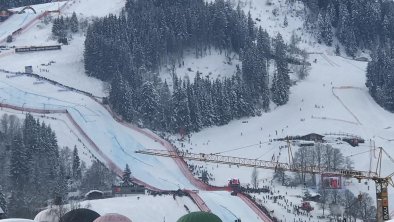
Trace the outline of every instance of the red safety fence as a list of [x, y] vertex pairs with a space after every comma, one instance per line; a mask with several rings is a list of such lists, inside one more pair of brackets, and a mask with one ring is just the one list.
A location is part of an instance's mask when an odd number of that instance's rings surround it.
[[201, 211], [207, 212], [211, 212], [211, 211], [204, 201], [203, 200], [196, 192], [189, 190], [183, 190], [189, 194], [189, 195], [194, 201]]
[[251, 200], [246, 196], [242, 193], [238, 193], [237, 196], [246, 203], [249, 207], [250, 208], [265, 222], [272, 222], [273, 220], [268, 216], [257, 206], [255, 202]]

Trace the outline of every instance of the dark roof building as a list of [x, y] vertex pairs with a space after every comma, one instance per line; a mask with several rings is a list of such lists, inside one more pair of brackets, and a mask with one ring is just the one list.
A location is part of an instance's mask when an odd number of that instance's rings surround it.
[[321, 135], [315, 133], [311, 133], [300, 137], [300, 141], [301, 140], [311, 141], [322, 142], [324, 137], [325, 136]]
[[176, 221], [178, 222], [222, 222], [222, 221], [219, 217], [214, 214], [206, 212], [193, 212], [191, 213], [190, 213], [181, 217], [181, 218]]
[[100, 216], [97, 212], [87, 209], [82, 208], [80, 209], [76, 209], [69, 212], [64, 215], [61, 219], [61, 221], [66, 222], [92, 222], [96, 219], [100, 217]]

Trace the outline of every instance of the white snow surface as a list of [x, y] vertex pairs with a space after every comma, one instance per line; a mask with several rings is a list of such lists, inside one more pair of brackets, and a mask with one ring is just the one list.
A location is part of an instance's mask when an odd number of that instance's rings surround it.
[[91, 17], [103, 17], [109, 14], [119, 14], [124, 6], [126, 2], [126, 0], [99, 0], [101, 1], [95, 0], [73, 0], [75, 4], [71, 6], [65, 13], [69, 13], [76, 12], [78, 16]]

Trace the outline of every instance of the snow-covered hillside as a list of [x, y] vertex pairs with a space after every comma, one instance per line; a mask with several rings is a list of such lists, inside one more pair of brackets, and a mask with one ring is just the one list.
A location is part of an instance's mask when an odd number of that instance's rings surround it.
[[[268, 30], [271, 35], [281, 32], [287, 41], [293, 32], [302, 37], [301, 47], [318, 54], [311, 54], [309, 59], [312, 65], [309, 77], [292, 87], [289, 104], [279, 107], [272, 106], [271, 111], [261, 116], [234, 121], [225, 126], [209, 128], [191, 135], [190, 141], [181, 142], [185, 150], [197, 153], [219, 153], [226, 155], [268, 160], [275, 156], [282, 162], [287, 162], [287, 151], [279, 149], [287, 144], [280, 142], [270, 142], [271, 139], [311, 133], [327, 134], [348, 133], [359, 135], [367, 142], [358, 147], [352, 147], [346, 144], [331, 143], [354, 160], [356, 170], [370, 170], [370, 157], [376, 166], [376, 156], [371, 153], [355, 155], [370, 149], [369, 140], [374, 140], [377, 147], [381, 146], [393, 157], [394, 151], [391, 147], [394, 140], [394, 114], [387, 112], [377, 105], [369, 95], [365, 86], [365, 69], [367, 64], [332, 55], [332, 49], [318, 45], [310, 35], [304, 33], [302, 19], [304, 8], [298, 3], [290, 7], [282, 0], [272, 0], [273, 5], [267, 5], [265, 0], [241, 0], [242, 6], [246, 12], [250, 11], [257, 24]], [[48, 83], [35, 84], [36, 80], [28, 77], [16, 77], [0, 72], [0, 102], [29, 108], [48, 109], [66, 109], [105, 154], [121, 168], [126, 164], [130, 164], [135, 177], [153, 186], [164, 189], [176, 189], [180, 188], [197, 189], [186, 178], [173, 160], [169, 159], [135, 154], [135, 150], [148, 148], [165, 149], [159, 143], [115, 121], [106, 109], [90, 98], [74, 92], [66, 91]], [[61, 51], [14, 54], [8, 50], [0, 52], [0, 69], [15, 71], [23, 71], [25, 65], [32, 65], [35, 72], [43, 76], [92, 93], [98, 96], [107, 95], [103, 82], [84, 75], [83, 58], [84, 33], [74, 34], [69, 46], [63, 46]], [[173, 221], [184, 213], [182, 202], [176, 204], [164, 198], [159, 200], [146, 197], [139, 200], [125, 198], [108, 200], [92, 201], [92, 208], [101, 213], [116, 212], [124, 214], [136, 221], [159, 221], [166, 217], [166, 221]], [[192, 80], [196, 70], [211, 78], [232, 76], [239, 61], [235, 58], [230, 65], [224, 56], [213, 51], [212, 55], [199, 59], [187, 55], [182, 67], [175, 67], [177, 74], [183, 77], [187, 76]], [[239, 199], [226, 192], [201, 192], [200, 195], [211, 209], [225, 221], [230, 221], [237, 217], [249, 222], [260, 221], [252, 211]], [[106, 1], [100, 7], [95, 0], [76, 0], [61, 13], [68, 15], [75, 11], [81, 17], [103, 16], [109, 13], [119, 13], [125, 1], [121, 0]], [[51, 23], [47, 24], [41, 20], [28, 31], [17, 37], [9, 46], [48, 45], [57, 43], [51, 38]], [[212, 183], [221, 186], [226, 185], [229, 178], [239, 177], [244, 185], [250, 183], [252, 169], [206, 164], [208, 171], [213, 174], [215, 179]], [[78, 146], [78, 138], [82, 138], [66, 117], [60, 115], [51, 115], [58, 120], [46, 120], [57, 133], [60, 145]], [[368, 192], [375, 198], [373, 182], [359, 184], [355, 181], [349, 181], [348, 187], [353, 193]], [[293, 214], [287, 212], [270, 200], [263, 203], [280, 219], [292, 218]], [[259, 176], [262, 185], [269, 185], [273, 172], [269, 170], [259, 170]], [[386, 157], [383, 162], [383, 176], [393, 172], [394, 164]], [[289, 191], [278, 185], [274, 185], [281, 194], [288, 192], [299, 196], [302, 192], [301, 188]], [[171, 67], [162, 69], [161, 76], [169, 81], [171, 77]], [[389, 196], [391, 210], [394, 206], [394, 190], [390, 187]], [[146, 209], [148, 205], [158, 211], [157, 215], [148, 213]], [[155, 201], [167, 207], [156, 208], [150, 204]], [[20, 23], [19, 17], [11, 17], [9, 22]], [[286, 28], [283, 24], [285, 12], [289, 23]], [[292, 201], [299, 203], [301, 198], [292, 196]], [[88, 144], [92, 154], [101, 158]], [[127, 205], [127, 208], [120, 208], [117, 204]], [[316, 210], [314, 216], [320, 215], [321, 211]], [[2, 111], [11, 114], [16, 112], [9, 110]], [[138, 202], [138, 205], [126, 204], [130, 202]], [[56, 61], [52, 65], [46, 66], [51, 61]], [[274, 16], [275, 10], [279, 16]], [[82, 149], [80, 153], [87, 151]]]

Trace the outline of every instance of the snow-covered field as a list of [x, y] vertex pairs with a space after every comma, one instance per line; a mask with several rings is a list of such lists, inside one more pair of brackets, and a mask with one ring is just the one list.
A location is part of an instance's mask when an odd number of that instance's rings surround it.
[[122, 8], [125, 4], [126, 0], [107, 0], [103, 1], [91, 0], [73, 0], [74, 4], [65, 12], [66, 14], [74, 12], [76, 12], [78, 16], [89, 17], [103, 17], [109, 14], [118, 14], [120, 13]]
[[[312, 65], [310, 76], [292, 87], [289, 104], [279, 107], [272, 106], [271, 111], [261, 116], [233, 121], [226, 126], [212, 127], [191, 135], [190, 141], [183, 142], [185, 148], [193, 152], [218, 153], [225, 155], [271, 160], [273, 155], [282, 162], [287, 162], [287, 150], [279, 149], [287, 144], [280, 142], [270, 142], [270, 139], [294, 135], [304, 135], [310, 133], [350, 133], [363, 137], [367, 142], [356, 148], [345, 144], [332, 144], [354, 160], [356, 170], [369, 170], [371, 157], [376, 165], [376, 157], [369, 153], [354, 155], [370, 149], [369, 140], [374, 140], [377, 147], [382, 146], [390, 155], [394, 156], [394, 150], [391, 146], [394, 138], [394, 114], [387, 112], [377, 105], [369, 95], [365, 86], [365, 73], [366, 63], [354, 61], [332, 55], [332, 49], [317, 44], [309, 34], [302, 34], [302, 19], [295, 16], [304, 10], [297, 2], [293, 8], [285, 4], [285, 0], [273, 0], [274, 5], [268, 6], [264, 0], [242, 0], [245, 11], [250, 11], [257, 24], [268, 30], [271, 35], [281, 32], [288, 41], [293, 31], [303, 38], [301, 46], [312, 52], [320, 52], [324, 54], [311, 54], [309, 59]], [[33, 108], [67, 109], [83, 129], [114, 162], [122, 169], [127, 162], [131, 166], [133, 175], [147, 183], [163, 189], [195, 188], [183, 175], [173, 160], [134, 154], [135, 150], [147, 148], [164, 149], [160, 144], [116, 122], [104, 108], [87, 97], [73, 92], [63, 91], [47, 83], [34, 85], [35, 79], [24, 77], [7, 78], [4, 73], [0, 73], [0, 101], [16, 105]], [[63, 47], [61, 51], [41, 52], [30, 54], [11, 54], [0, 58], [0, 68], [13, 71], [22, 71], [25, 65], [32, 65], [35, 72], [49, 78], [77, 88], [88, 91], [98, 96], [106, 95], [103, 84], [99, 81], [84, 74], [83, 63], [83, 33], [74, 35], [70, 45]], [[226, 192], [200, 192], [201, 196], [210, 208], [225, 221], [232, 221], [236, 216], [247, 222], [259, 221], [254, 213], [239, 199]], [[176, 68], [177, 74], [183, 77], [187, 76], [192, 80], [197, 70], [212, 78], [228, 76], [233, 74], [239, 61], [234, 59], [231, 65], [227, 64], [224, 55], [213, 54], [197, 60], [191, 56], [186, 57], [184, 66]], [[109, 13], [119, 13], [125, 0], [106, 1], [99, 7], [94, 0], [76, 0], [64, 13], [71, 14], [74, 10], [80, 17], [103, 16]], [[244, 185], [250, 183], [252, 169], [207, 164], [207, 169], [216, 177], [212, 184], [224, 186], [229, 178], [239, 177]], [[13, 44], [17, 46], [54, 44], [54, 40], [50, 38], [51, 26], [41, 22], [27, 32], [18, 37]], [[51, 120], [50, 125], [57, 131], [60, 144], [71, 145], [77, 137], [71, 135], [64, 122]], [[374, 185], [371, 181], [366, 185], [351, 181], [349, 187], [356, 195], [361, 191], [370, 193], [375, 198]], [[266, 206], [280, 219], [291, 219], [294, 214], [288, 213], [277, 204], [267, 202]], [[97, 200], [98, 211], [125, 213], [132, 212], [118, 207], [104, 209], [105, 203]], [[383, 158], [383, 176], [393, 172], [394, 164], [387, 158]], [[151, 221], [145, 210], [136, 211], [135, 221]], [[263, 181], [271, 180], [273, 171], [267, 170], [259, 170], [259, 178]], [[283, 26], [284, 16], [274, 17], [273, 12], [276, 8], [279, 14], [288, 12], [288, 27]], [[164, 67], [161, 74], [164, 79], [171, 80], [170, 71]], [[394, 206], [394, 190], [390, 187], [389, 196], [392, 210]], [[183, 206], [169, 204], [168, 208], [158, 209], [168, 212]], [[275, 184], [276, 189], [283, 195], [286, 191], [284, 187]], [[293, 195], [298, 195], [303, 191], [299, 188], [289, 191]], [[51, 61], [57, 61], [50, 66], [41, 66]], [[10, 22], [20, 23], [19, 18], [14, 21], [12, 16]], [[141, 201], [141, 206], [151, 203]], [[68, 135], [74, 139], [67, 141]], [[158, 218], [153, 221], [160, 221], [164, 218]], [[110, 205], [114, 205], [118, 201], [113, 201]], [[291, 200], [300, 201], [299, 197]], [[93, 209], [97, 202], [92, 203]], [[166, 216], [166, 221], [172, 221]], [[314, 215], [321, 215], [320, 211]], [[120, 201], [130, 201], [126, 199]]]

